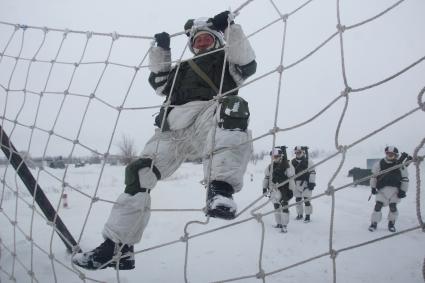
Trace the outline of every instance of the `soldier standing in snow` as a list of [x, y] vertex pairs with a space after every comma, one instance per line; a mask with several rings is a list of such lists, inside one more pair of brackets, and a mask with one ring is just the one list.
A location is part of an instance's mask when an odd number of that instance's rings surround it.
[[[297, 215], [296, 220], [300, 220], [303, 219], [304, 206], [305, 206], [305, 217], [304, 222], [307, 223], [311, 221], [310, 216], [312, 213], [312, 206], [309, 200], [312, 196], [312, 192], [315, 186], [316, 172], [312, 168], [314, 164], [308, 157], [307, 147], [299, 146], [294, 147], [295, 158], [290, 161], [295, 170], [295, 175], [296, 175], [303, 171], [307, 170], [305, 173], [295, 178], [295, 188], [294, 193], [296, 204]], [[302, 201], [303, 197], [305, 201], [303, 206]], [[311, 168], [308, 170], [306, 169]]]
[[[233, 15], [226, 11], [208, 19], [189, 20], [184, 26], [188, 36], [188, 47], [197, 56], [176, 66], [171, 66], [170, 37], [166, 31], [155, 35], [157, 45], [150, 50], [150, 74], [149, 81], [157, 94], [166, 98], [168, 106], [162, 107], [160, 113], [155, 120], [155, 124], [158, 128], [143, 150], [142, 157], [125, 168], [125, 191], [118, 198], [103, 229], [104, 242], [94, 250], [75, 255], [73, 260], [75, 264], [87, 269], [111, 267], [122, 269], [133, 269], [135, 265], [133, 245], [139, 242], [150, 217], [150, 192], [155, 186], [157, 181], [168, 177], [175, 172], [187, 157], [203, 157], [205, 179], [209, 181], [207, 189], [206, 212], [207, 216], [225, 219], [234, 219], [237, 208], [232, 196], [236, 192], [240, 191], [243, 185], [243, 177], [251, 153], [250, 136], [248, 130], [249, 111], [247, 102], [237, 95], [239, 86], [243, 84], [244, 80], [256, 71], [255, 54], [240, 25], [233, 23]], [[213, 154], [211, 161], [209, 155], [213, 149], [230, 147], [230, 149]], [[219, 99], [220, 104], [214, 99], [220, 91], [227, 95]], [[225, 38], [227, 47], [227, 58], [224, 50]]]
[[[384, 173], [370, 179], [371, 191], [375, 196], [375, 205], [374, 210], [371, 216], [371, 224], [368, 231], [374, 232], [377, 228], [377, 224], [382, 220], [382, 214], [381, 210], [383, 206], [389, 206], [388, 221], [388, 230], [396, 233], [395, 222], [398, 216], [397, 203], [400, 203], [401, 198], [405, 198], [409, 183], [408, 174], [406, 166], [401, 167]], [[399, 152], [397, 148], [393, 146], [387, 146], [385, 149], [385, 157], [375, 164], [372, 169], [372, 173], [375, 174], [401, 164], [404, 160], [398, 160]], [[406, 157], [407, 153], [402, 156]]]
[[[273, 163], [268, 165], [265, 171], [265, 176], [263, 182], [263, 194], [269, 194], [274, 205], [275, 212], [276, 228], [280, 228], [282, 232], [287, 233], [287, 226], [289, 222], [289, 209], [286, 207], [289, 201], [293, 196], [293, 191], [295, 186], [294, 179], [290, 179], [290, 177], [294, 176], [294, 170], [289, 162], [285, 153], [279, 148], [274, 148], [271, 152]], [[276, 186], [286, 181], [290, 180], [285, 184], [278, 187]]]

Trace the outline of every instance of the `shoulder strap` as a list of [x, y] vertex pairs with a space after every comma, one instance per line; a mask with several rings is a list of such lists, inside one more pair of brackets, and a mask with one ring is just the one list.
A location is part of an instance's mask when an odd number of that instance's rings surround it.
[[192, 60], [188, 60], [187, 62], [194, 72], [208, 84], [218, 95], [219, 90], [209, 77], [204, 73], [196, 63]]

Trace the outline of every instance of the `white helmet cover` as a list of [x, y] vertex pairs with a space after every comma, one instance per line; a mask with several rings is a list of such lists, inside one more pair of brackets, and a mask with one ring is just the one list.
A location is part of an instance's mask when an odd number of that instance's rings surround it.
[[210, 27], [211, 23], [208, 22], [208, 18], [204, 17], [193, 20], [188, 20], [186, 24], [185, 25], [185, 29], [190, 29], [190, 33], [188, 35], [189, 44], [189, 48], [193, 54], [197, 54], [193, 48], [193, 42], [196, 34], [201, 31], [207, 32], [211, 34], [214, 38], [215, 40], [215, 44], [216, 45], [211, 48], [216, 49], [223, 47], [225, 43], [224, 42], [224, 38], [222, 33]]

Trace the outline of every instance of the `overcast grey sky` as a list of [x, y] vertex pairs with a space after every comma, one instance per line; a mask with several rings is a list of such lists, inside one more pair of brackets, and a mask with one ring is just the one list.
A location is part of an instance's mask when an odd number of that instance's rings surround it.
[[[101, 153], [107, 150], [118, 112], [107, 105], [118, 106], [122, 104], [134, 74], [134, 69], [115, 65], [108, 65], [102, 79], [98, 84], [111, 43], [111, 37], [93, 36], [89, 41], [82, 62], [93, 62], [78, 66], [68, 90], [84, 96], [68, 96], [56, 121], [63, 95], [46, 93], [37, 112], [39, 96], [18, 91], [6, 93], [5, 88], [24, 89], [29, 61], [19, 61], [15, 71], [13, 58], [3, 57], [0, 66], [0, 112], [13, 121], [17, 115], [20, 123], [31, 125], [37, 116], [37, 126], [50, 131], [55, 123], [54, 132], [73, 141], [77, 136], [90, 93], [96, 89], [95, 94], [99, 99], [91, 103], [78, 139], [84, 145]], [[0, 2], [0, 21], [42, 27], [134, 35], [151, 36], [157, 32], [166, 31], [170, 33], [181, 32], [186, 19], [213, 15], [229, 8], [233, 10], [241, 6], [246, 1], [161, 1], [82, 1], [15, 0]], [[349, 87], [356, 89], [373, 84], [393, 75], [425, 56], [424, 19], [425, 2], [421, 0], [407, 0], [383, 16], [357, 28], [348, 30], [343, 34], [346, 74]], [[314, 116], [339, 95], [344, 88], [339, 37], [335, 36], [318, 51], [306, 60], [283, 72], [277, 123], [278, 127], [285, 128], [301, 123]], [[425, 62], [421, 63], [389, 82], [368, 90], [351, 94], [339, 137], [340, 144], [350, 144], [418, 106], [417, 95], [424, 86]], [[297, 12], [289, 16], [287, 23], [283, 65], [288, 66], [303, 57], [336, 32], [337, 18], [337, 0], [314, 0]], [[340, 99], [318, 118], [305, 126], [277, 134], [277, 143], [292, 146], [300, 144], [307, 145], [314, 149], [332, 149], [338, 121], [344, 107], [345, 100]], [[241, 89], [239, 94], [249, 102], [251, 113], [250, 127], [255, 138], [272, 128], [274, 123], [279, 79], [278, 73], [274, 73]], [[418, 111], [356, 147], [369, 153], [378, 150], [389, 144], [394, 144], [402, 150], [411, 152], [424, 136], [424, 111]], [[253, 35], [250, 39], [257, 56], [258, 68], [253, 80], [271, 71], [279, 65], [282, 47], [283, 23], [278, 22]], [[121, 111], [111, 150], [116, 153], [115, 145], [124, 133], [135, 140], [139, 151], [153, 133], [153, 115], [158, 109]], [[45, 86], [47, 92], [62, 92], [68, 88], [74, 68], [72, 64], [65, 65], [55, 64], [46, 87], [50, 64], [37, 62], [31, 66], [27, 89], [40, 93]], [[244, 7], [235, 21], [243, 26], [245, 34], [251, 34], [279, 17], [271, 1], [255, 0]], [[37, 59], [49, 61], [55, 57], [62, 39], [62, 32], [49, 31], [42, 46], [43, 31], [28, 29], [20, 57], [32, 58], [41, 44]], [[351, 1], [340, 1], [342, 25], [350, 26], [374, 16], [398, 1]], [[150, 40], [119, 38], [113, 45], [109, 61], [129, 66], [137, 66], [149, 48]], [[157, 96], [147, 82], [148, 70], [144, 67], [137, 73], [124, 104], [124, 108], [160, 105], [164, 99]], [[59, 51], [58, 61], [77, 62], [81, 59], [87, 37], [83, 34], [70, 33]], [[12, 39], [4, 54], [14, 56], [19, 55], [23, 30], [18, 30], [12, 38], [13, 27], [0, 24], [0, 49], [2, 53], [8, 41]], [[47, 154], [69, 154], [73, 144], [54, 135], [48, 145]], [[32, 156], [43, 155], [48, 134], [35, 130], [30, 149]], [[30, 133], [28, 128], [16, 126], [12, 138], [18, 149], [28, 149]], [[292, 12], [307, 1], [275, 1], [276, 7], [284, 14]], [[173, 60], [181, 56], [187, 36], [182, 35], [172, 39]], [[270, 136], [254, 143], [255, 151], [270, 149], [273, 140]], [[10, 133], [13, 124], [4, 119], [3, 125]], [[89, 154], [80, 145], [75, 154]], [[191, 56], [188, 50], [183, 58]]]

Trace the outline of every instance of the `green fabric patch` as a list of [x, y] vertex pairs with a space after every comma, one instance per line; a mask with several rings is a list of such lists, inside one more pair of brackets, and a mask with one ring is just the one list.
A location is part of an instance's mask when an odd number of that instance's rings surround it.
[[219, 126], [224, 129], [239, 129], [245, 131], [248, 126], [248, 122], [250, 115], [248, 104], [248, 102], [241, 97], [234, 95], [224, 97], [221, 103], [220, 115]]

